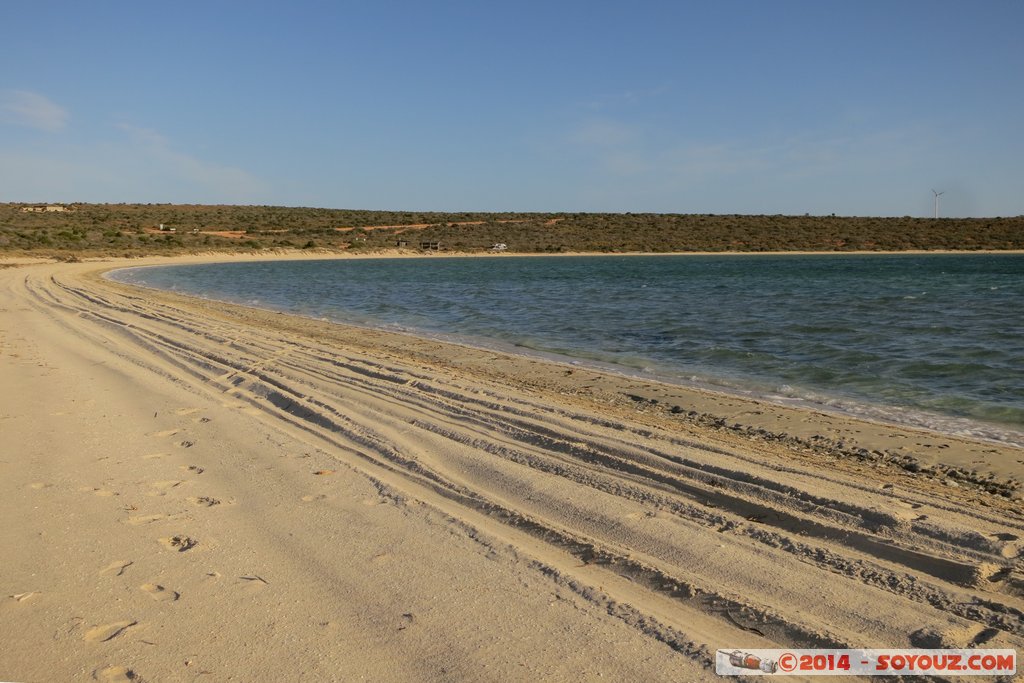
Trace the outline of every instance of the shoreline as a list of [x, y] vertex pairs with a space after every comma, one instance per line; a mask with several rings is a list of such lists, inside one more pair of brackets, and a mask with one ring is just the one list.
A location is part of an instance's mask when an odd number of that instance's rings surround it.
[[[714, 379], [700, 380], [662, 374], [651, 374], [638, 369], [541, 350], [516, 347], [500, 340], [473, 339], [455, 334], [412, 329], [395, 330], [384, 325], [363, 324], [333, 319], [330, 324], [379, 332], [393, 332], [444, 344], [453, 344], [484, 353], [495, 352], [617, 375], [626, 381], [637, 381], [666, 386], [659, 394], [679, 390], [716, 395], [718, 401], [738, 400], [821, 414], [840, 419], [850, 419], [872, 424], [881, 429], [896, 427], [918, 431], [933, 438], [967, 439], [1014, 448], [1024, 448], [1024, 432], [1011, 426], [921, 410], [902, 409], [835, 396], [824, 396], [821, 402], [805, 396], [774, 396], [778, 392], [763, 393], [738, 386], [716, 383]], [[234, 303], [213, 298], [161, 289], [115, 279], [111, 274], [123, 268], [116, 267], [103, 270], [102, 278], [116, 283], [155, 291], [172, 293], [205, 301], [239, 306], [316, 321], [321, 319], [273, 308]], [[128, 265], [124, 269], [181, 265], [231, 263], [212, 255], [180, 262]], [[768, 429], [770, 424], [739, 425], [745, 429]], [[436, 258], [432, 255], [411, 254], [407, 257]], [[879, 450], [879, 443], [873, 439], [870, 450]], [[1024, 471], [1012, 475], [1024, 480]], [[257, 260], [305, 260], [287, 258]], [[579, 256], [598, 256], [598, 254], [579, 254]], [[482, 254], [478, 256], [501, 256], [505, 255]], [[672, 256], [677, 254], [656, 254], [660, 256]], [[334, 260], [327, 256], [322, 260]], [[355, 258], [378, 258], [369, 256]]]
[[[168, 265], [215, 262], [286, 260], [382, 259], [397, 258], [422, 258], [426, 259], [455, 258], [610, 257], [650, 257], [692, 256], [696, 257], [735, 256], [765, 257], [774, 256], [877, 256], [978, 255], [1022, 255], [1024, 250], [905, 250], [891, 251], [869, 250], [839, 251], [758, 251], [632, 252], [567, 252], [547, 253], [506, 251], [502, 252], [481, 251], [477, 252], [428, 252], [417, 250], [390, 250], [365, 252], [285, 249], [262, 252], [201, 252], [186, 254], [119, 256], [86, 255], [78, 261], [82, 263], [109, 262], [124, 262], [126, 267], [136, 267], [130, 264], [141, 262], [137, 267], [145, 267], [151, 265]], [[66, 262], [56, 256], [41, 256], [0, 254], [0, 267], [16, 267], [37, 264]]]
[[[1008, 455], [1000, 459], [983, 457], [986, 451], [1024, 455], [1024, 447], [1010, 442], [953, 434], [917, 425], [875, 419], [803, 401], [791, 403], [729, 391], [725, 388], [670, 382], [621, 369], [583, 362], [576, 365], [568, 358], [556, 358], [551, 354], [523, 352], [442, 339], [429, 335], [332, 321], [121, 282], [107, 277], [111, 270], [105, 268], [90, 274], [118, 287], [143, 289], [171, 301], [200, 303], [209, 309], [238, 310], [257, 320], [292, 321], [290, 328], [302, 330], [315, 329], [327, 337], [333, 327], [348, 335], [370, 334], [387, 338], [397, 347], [405, 340], [433, 345], [438, 349], [455, 348], [459, 352], [439, 351], [441, 357], [473, 355], [479, 371], [496, 356], [505, 356], [528, 363], [534, 372], [538, 366], [554, 365], [553, 376], [580, 371], [613, 378], [612, 383], [629, 387], [605, 398], [614, 404], [626, 397], [625, 404], [637, 410], [666, 413], [676, 422], [684, 420], [705, 426], [712, 425], [735, 433], [752, 434], [846, 457], [865, 458], [895, 463], [902, 468], [951, 470], [963, 481], [994, 475], [1007, 482], [1024, 482], [1024, 459]], [[567, 382], [558, 390], [579, 392], [577, 382]], [[981, 465], [982, 474], [976, 477], [970, 473]], [[223, 263], [215, 258], [198, 263]], [[498, 381], [509, 381], [509, 377], [502, 375]]]
[[886, 647], [1024, 647], [1024, 519], [1019, 490], [1000, 487], [1024, 465], [1024, 451], [713, 394], [402, 334], [344, 326], [111, 282], [98, 273], [119, 261], [0, 268], [0, 424], [12, 449], [1, 456], [4, 526], [0, 533], [11, 594], [0, 602], [0, 675], [9, 680], [96, 678], [285, 680], [295, 677], [398, 680], [715, 680], [712, 655], [717, 648]]

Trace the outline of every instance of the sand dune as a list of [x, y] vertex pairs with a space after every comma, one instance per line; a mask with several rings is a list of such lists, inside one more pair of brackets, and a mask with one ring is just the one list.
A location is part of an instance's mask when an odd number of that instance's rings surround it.
[[0, 678], [7, 680], [523, 680], [712, 680], [716, 648], [827, 647], [1024, 647], [1024, 510], [1013, 482], [1024, 470], [1024, 451], [693, 391], [585, 369], [134, 289], [97, 278], [98, 264], [41, 264], [0, 270], [0, 415], [5, 595], [0, 603]]

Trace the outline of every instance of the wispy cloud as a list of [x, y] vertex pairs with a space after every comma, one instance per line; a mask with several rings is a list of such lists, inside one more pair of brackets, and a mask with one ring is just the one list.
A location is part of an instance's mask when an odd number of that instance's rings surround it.
[[155, 130], [128, 124], [119, 124], [118, 128], [126, 133], [133, 157], [142, 162], [151, 165], [156, 175], [161, 175], [173, 180], [174, 185], [179, 186], [183, 184], [194, 187], [197, 195], [221, 197], [223, 201], [249, 201], [265, 196], [269, 188], [266, 183], [243, 169], [200, 159], [194, 156], [178, 151], [167, 137]]
[[124, 124], [114, 128], [115, 136], [83, 142], [78, 142], [56, 138], [45, 141], [12, 140], [11, 144], [0, 146], [0, 201], [85, 201], [207, 203], [268, 203], [273, 188], [269, 183], [242, 168], [199, 158], [183, 151], [167, 137], [153, 129]]
[[10, 124], [29, 127], [49, 132], [56, 132], [65, 128], [70, 117], [67, 111], [43, 95], [35, 92], [20, 90], [5, 90], [0, 92], [0, 123]]
[[768, 212], [855, 211], [860, 197], [870, 197], [877, 211], [896, 216], [917, 211], [907, 204], [915, 177], [930, 177], [928, 162], [936, 157], [937, 133], [925, 122], [899, 126], [877, 125], [849, 125], [845, 120], [797, 131], [755, 130], [708, 135], [683, 121], [669, 128], [639, 116], [582, 117], [564, 131], [560, 143], [546, 150], [555, 158], [560, 153], [577, 165], [581, 200], [597, 206], [651, 208], [662, 210], [683, 210]]
[[927, 128], [901, 129], [845, 130], [837, 128], [807, 131], [787, 136], [752, 136], [744, 138], [692, 138], [683, 130], [667, 130], [620, 119], [584, 119], [566, 132], [563, 143], [588, 156], [596, 165], [613, 175], [632, 174], [646, 172], [683, 178], [724, 178], [744, 174], [766, 174], [794, 178], [855, 171], [871, 172], [882, 167], [905, 166], [909, 160], [926, 156], [931, 138]]

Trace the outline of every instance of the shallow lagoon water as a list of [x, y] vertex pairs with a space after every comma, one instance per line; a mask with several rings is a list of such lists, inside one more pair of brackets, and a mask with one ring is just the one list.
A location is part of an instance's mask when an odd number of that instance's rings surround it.
[[1024, 444], [1024, 254], [840, 255], [803, 255], [526, 257], [277, 261], [140, 268], [117, 271], [116, 280], [346, 323], [417, 332], [472, 344], [540, 353], [616, 367], [669, 381], [693, 383], [772, 400], [815, 404], [867, 417]]

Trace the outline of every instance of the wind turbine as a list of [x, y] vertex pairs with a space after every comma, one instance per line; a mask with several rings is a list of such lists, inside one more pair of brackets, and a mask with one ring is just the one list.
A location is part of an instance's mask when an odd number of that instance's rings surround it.
[[934, 197], [934, 218], [937, 219], [939, 218], [939, 196], [945, 193], [943, 192], [936, 192], [933, 188], [932, 190]]

